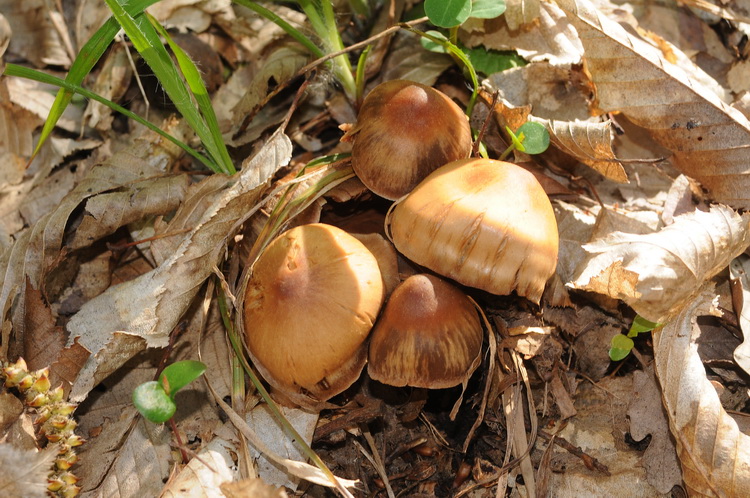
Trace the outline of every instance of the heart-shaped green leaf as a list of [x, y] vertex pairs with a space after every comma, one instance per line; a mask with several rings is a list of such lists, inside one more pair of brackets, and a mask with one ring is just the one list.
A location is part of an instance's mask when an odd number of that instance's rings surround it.
[[518, 136], [524, 134], [523, 145], [526, 153], [531, 154], [539, 154], [543, 152], [548, 148], [550, 141], [550, 137], [548, 132], [544, 126], [538, 123], [532, 122], [526, 122], [515, 131]]

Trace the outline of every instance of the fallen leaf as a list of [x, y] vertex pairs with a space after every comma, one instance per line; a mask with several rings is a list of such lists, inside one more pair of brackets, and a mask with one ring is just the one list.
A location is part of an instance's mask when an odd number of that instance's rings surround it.
[[750, 153], [750, 122], [743, 114], [727, 105], [695, 75], [703, 73], [696, 68], [688, 74], [683, 68], [687, 62], [678, 66], [667, 62], [657, 48], [628, 32], [620, 25], [604, 16], [588, 0], [558, 0], [558, 4], [565, 10], [576, 27], [586, 52], [584, 60], [596, 88], [599, 107], [605, 111], [620, 111], [634, 123], [648, 130], [655, 141], [672, 151], [671, 161], [683, 173], [694, 178], [710, 191], [714, 200], [739, 208], [750, 208], [750, 177], [747, 173], [747, 158]]
[[651, 234], [639, 235], [615, 233], [584, 246], [590, 257], [582, 263], [572, 284], [573, 288], [595, 292], [626, 302], [640, 315], [652, 322], [664, 322], [694, 299], [702, 284], [724, 268], [750, 244], [750, 214], [739, 215], [726, 206], [713, 206], [708, 213], [699, 211], [676, 217], [673, 224]]
[[47, 477], [52, 467], [57, 452], [55, 448], [51, 448], [42, 451], [32, 450], [23, 450], [6, 443], [0, 443], [0, 468], [4, 469], [0, 475], [0, 489], [5, 496], [22, 496], [26, 498], [43, 498], [47, 496]]
[[701, 334], [697, 322], [698, 316], [715, 315], [719, 313], [714, 304], [715, 294], [710, 287], [700, 289], [700, 293], [668, 323], [664, 327], [655, 329], [652, 334], [654, 347], [656, 373], [662, 389], [662, 397], [669, 419], [670, 428], [676, 440], [677, 450], [683, 470], [683, 479], [691, 495], [743, 497], [750, 495], [750, 437], [740, 432], [737, 423], [722, 407], [717, 392], [706, 377], [706, 373], [697, 351], [696, 338]]
[[172, 478], [161, 491], [160, 496], [167, 497], [183, 497], [189, 489], [191, 495], [199, 494], [203, 496], [222, 496], [221, 486], [236, 479], [238, 474], [234, 460], [237, 450], [234, 444], [217, 437], [215, 437]]
[[531, 116], [530, 120], [543, 124], [549, 130], [551, 143], [560, 150], [589, 166], [605, 177], [613, 181], [625, 183], [629, 181], [627, 174], [622, 165], [617, 159], [612, 148], [612, 121], [601, 122], [545, 120]]
[[738, 366], [743, 369], [746, 373], [750, 373], [750, 256], [743, 254], [733, 260], [730, 265], [730, 277], [732, 280], [732, 296], [736, 313], [739, 319], [739, 323], [743, 336], [743, 342], [734, 351], [733, 357]]
[[22, 54], [37, 67], [42, 67], [48, 65], [68, 67], [72, 63], [65, 49], [60, 34], [51, 18], [53, 12], [48, 3], [42, 0], [34, 0], [19, 2], [12, 0], [0, 0], [0, 10], [13, 28], [13, 36], [8, 50], [18, 54]]
[[284, 133], [278, 132], [243, 169], [241, 173], [231, 178], [214, 175], [207, 182], [221, 181], [225, 189], [214, 192], [204, 209], [198, 212], [178, 212], [175, 218], [182, 221], [195, 215], [191, 230], [182, 237], [175, 249], [157, 268], [134, 279], [111, 287], [105, 292], [85, 304], [68, 322], [69, 344], [76, 340], [92, 354], [73, 385], [70, 400], [82, 401], [95, 385], [144, 347], [163, 347], [167, 345], [169, 335], [190, 305], [199, 289], [223, 256], [225, 243], [231, 238], [241, 222], [252, 214], [252, 206], [256, 205], [264, 189], [264, 185], [277, 169], [287, 164], [291, 154], [291, 143]]
[[[552, 64], [561, 66], [580, 63], [583, 48], [574, 28], [560, 8], [556, 4], [537, 0], [511, 0], [506, 2], [507, 9], [504, 15], [489, 20], [470, 19], [461, 26], [460, 38], [469, 48], [481, 45], [487, 48], [501, 51], [514, 50], [522, 57], [531, 62], [547, 61]], [[535, 21], [531, 27], [521, 26]]]
[[640, 441], [650, 435], [651, 440], [642, 457], [642, 464], [645, 468], [648, 482], [661, 493], [668, 494], [674, 486], [681, 484], [682, 476], [674, 444], [669, 435], [669, 424], [661, 400], [661, 392], [653, 370], [653, 365], [643, 370], [638, 370], [633, 373], [633, 384], [634, 395], [629, 405], [627, 414], [630, 420], [630, 434], [635, 441]]

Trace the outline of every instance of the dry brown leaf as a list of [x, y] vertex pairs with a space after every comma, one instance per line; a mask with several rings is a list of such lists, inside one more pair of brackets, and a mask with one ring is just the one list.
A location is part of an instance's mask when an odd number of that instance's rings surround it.
[[542, 0], [508, 0], [506, 3], [506, 11], [502, 17], [507, 18], [507, 22], [511, 30], [516, 30], [525, 25], [533, 22], [540, 14]]
[[47, 497], [47, 476], [50, 471], [57, 452], [55, 448], [49, 448], [43, 451], [19, 449], [4, 442], [0, 447], [0, 469], [0, 493], [7, 497], [42, 498]]
[[54, 13], [49, 8], [50, 4], [42, 0], [30, 0], [22, 2], [11, 0], [0, 0], [0, 11], [6, 17], [13, 28], [13, 36], [8, 50], [17, 54], [22, 54], [28, 60], [38, 67], [50, 65], [68, 67], [71, 62], [60, 35], [51, 17]]
[[[23, 289], [27, 281], [33, 288], [41, 290], [42, 277], [59, 263], [63, 237], [71, 213], [86, 199], [96, 194], [147, 178], [162, 175], [179, 154], [178, 149], [172, 144], [149, 132], [145, 139], [134, 138], [132, 147], [115, 154], [108, 160], [91, 168], [72, 190], [63, 197], [51, 212], [45, 214], [39, 221], [23, 232], [16, 235], [16, 240], [0, 260], [0, 273], [2, 280], [0, 291], [0, 307], [3, 323], [2, 352], [7, 353], [11, 328], [11, 323], [17, 344], [23, 344], [24, 322], [23, 318], [25, 293]], [[178, 130], [168, 126], [168, 131], [178, 135]], [[7, 316], [12, 307], [12, 316]]]
[[175, 176], [168, 176], [160, 178], [149, 178], [142, 181], [136, 181], [116, 191], [108, 191], [89, 198], [85, 202], [83, 218], [67, 247], [73, 250], [88, 246], [101, 238], [114, 232], [122, 226], [157, 215], [170, 213], [179, 207], [184, 198], [190, 179], [187, 174]]
[[629, 405], [627, 414], [630, 421], [630, 434], [635, 441], [641, 441], [649, 435], [653, 437], [643, 455], [642, 464], [646, 471], [647, 481], [661, 493], [668, 494], [674, 486], [680, 484], [682, 480], [679, 462], [673, 441], [669, 438], [669, 427], [668, 420], [661, 402], [661, 393], [652, 365], [643, 370], [634, 371], [633, 396]]
[[733, 260], [730, 265], [730, 277], [732, 280], [732, 299], [743, 336], [743, 342], [735, 350], [733, 354], [734, 359], [738, 366], [743, 369], [746, 373], [750, 373], [750, 256], [743, 254]]
[[708, 213], [699, 211], [676, 217], [673, 224], [657, 232], [643, 235], [626, 234], [618, 232], [583, 247], [591, 256], [582, 263], [572, 284], [574, 288], [595, 292], [626, 302], [639, 314], [652, 322], [664, 322], [694, 299], [703, 283], [728, 266], [732, 259], [745, 250], [750, 244], [750, 213], [740, 216], [726, 206], [713, 206]]
[[[217, 115], [223, 130], [233, 137], [238, 131], [248, 114], [254, 111], [267, 95], [272, 81], [279, 83], [288, 81], [303, 65], [309, 61], [309, 55], [297, 45], [281, 46], [265, 59], [262, 65], [253, 72], [251, 79], [247, 80], [247, 74], [240, 73], [232, 76], [229, 81], [218, 90], [214, 99]], [[256, 139], [263, 130], [282, 118], [287, 108], [273, 110], [271, 106], [265, 106], [253, 120], [254, 126], [250, 126], [228, 144], [238, 146], [246, 144]]]
[[[8, 47], [12, 33], [9, 22], [6, 17], [0, 14], [0, 58], [4, 55]], [[2, 62], [0, 59], [0, 65]]]
[[181, 32], [190, 31], [197, 33], [201, 33], [210, 27], [213, 16], [233, 17], [231, 6], [231, 0], [162, 0], [150, 7], [149, 12], [169, 27], [177, 29]]
[[260, 479], [244, 479], [236, 482], [221, 484], [221, 490], [226, 498], [288, 498], [287, 494], [283, 488], [276, 488], [265, 483]]
[[[583, 54], [583, 48], [574, 29], [563, 12], [556, 4], [537, 0], [526, 1], [519, 0], [506, 2], [507, 8], [505, 14], [494, 19], [484, 20], [471, 18], [461, 26], [461, 41], [469, 47], [481, 45], [489, 49], [500, 50], [514, 50], [525, 59], [531, 62], [546, 61], [554, 65], [567, 65], [579, 63]], [[520, 26], [532, 22], [536, 21], [531, 26]]]
[[110, 287], [107, 291], [88, 302], [68, 322], [69, 344], [76, 339], [87, 349], [93, 353], [73, 386], [70, 400], [79, 401], [102, 379], [144, 347], [163, 347], [167, 345], [169, 335], [190, 305], [199, 289], [223, 256], [227, 240], [232, 237], [239, 223], [251, 215], [253, 206], [257, 205], [266, 183], [277, 170], [288, 163], [291, 155], [291, 143], [284, 133], [277, 132], [243, 170], [240, 174], [230, 178], [217, 177], [225, 184], [225, 189], [212, 197], [212, 202], [199, 212], [189, 232], [184, 235], [175, 250], [154, 270], [129, 281]]
[[551, 143], [560, 150], [589, 166], [607, 178], [614, 181], [624, 183], [628, 182], [628, 177], [622, 165], [617, 159], [612, 149], [612, 121], [601, 122], [545, 120], [531, 116], [530, 120], [543, 124], [549, 130]]
[[[66, 337], [63, 329], [56, 324], [56, 319], [43, 298], [41, 292], [30, 286], [26, 286], [26, 301], [27, 311], [24, 318], [26, 322], [23, 349], [23, 357], [30, 370], [38, 370], [50, 365], [55, 361], [65, 345]], [[54, 371], [51, 376], [51, 382], [56, 385], [59, 381]]]
[[747, 173], [747, 159], [750, 155], [750, 122], [743, 114], [727, 105], [694, 76], [703, 72], [697, 68], [689, 73], [683, 69], [686, 63], [679, 66], [667, 63], [659, 49], [629, 33], [621, 26], [603, 15], [587, 0], [558, 0], [558, 4], [565, 10], [578, 30], [586, 52], [584, 61], [596, 87], [599, 107], [605, 111], [620, 111], [636, 124], [648, 130], [655, 141], [673, 152], [671, 159], [679, 170], [699, 181], [711, 192], [714, 200], [738, 207], [750, 208], [750, 177]]
[[590, 118], [587, 108], [587, 97], [578, 86], [571, 84], [571, 70], [567, 68], [554, 66], [545, 62], [539, 62], [493, 74], [484, 83], [485, 89], [491, 92], [495, 88], [499, 93], [499, 97], [505, 100], [504, 105], [509, 106], [520, 107], [528, 105], [532, 106], [531, 112], [538, 118], [566, 121], [586, 120]]
[[662, 390], [662, 396], [683, 469], [683, 479], [691, 496], [712, 496], [743, 497], [750, 496], [750, 437], [740, 432], [737, 423], [722, 407], [716, 390], [708, 380], [697, 350], [696, 339], [701, 333], [697, 322], [698, 316], [715, 315], [719, 313], [714, 304], [715, 295], [711, 288], [705, 289], [671, 321], [663, 327], [653, 332], [656, 371]]
[[[128, 47], [120, 43], [114, 43], [105, 57], [98, 75], [92, 86], [91, 91], [114, 102], [119, 102], [129, 87], [133, 74], [133, 68], [127, 53]], [[106, 135], [112, 132], [113, 112], [110, 108], [99, 102], [90, 100], [86, 108], [83, 118], [85, 124]]]
[[418, 41], [412, 36], [397, 33], [393, 40], [386, 56], [380, 73], [382, 81], [397, 79], [403, 79], [418, 82], [430, 86], [434, 85], [438, 77], [454, 63], [449, 56], [432, 52], [422, 49]]
[[234, 443], [215, 437], [172, 478], [164, 487], [159, 496], [168, 498], [185, 496], [187, 489], [192, 496], [222, 496], [221, 486], [226, 483], [230, 483], [237, 478], [238, 474], [234, 457], [238, 451]]

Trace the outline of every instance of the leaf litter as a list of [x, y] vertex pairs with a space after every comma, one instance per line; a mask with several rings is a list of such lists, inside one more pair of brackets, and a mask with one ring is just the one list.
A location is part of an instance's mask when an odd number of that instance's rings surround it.
[[[672, 5], [622, 8], [604, 1], [509, 2], [505, 17], [468, 21], [458, 32], [466, 46], [518, 51], [530, 64], [488, 76], [472, 124], [489, 119], [486, 141], [490, 150], [503, 152], [503, 125], [532, 119], [549, 129], [553, 148], [528, 163], [554, 200], [561, 240], [558, 269], [538, 310], [518, 298], [477, 295], [500, 334], [498, 355], [484, 358], [455, 421], [446, 416], [458, 394], [449, 390], [429, 394], [385, 388], [365, 378], [310, 425], [305, 435], [338, 477], [359, 481], [352, 492], [365, 494], [384, 489], [421, 496], [550, 495], [662, 496], [678, 484], [695, 494], [744, 497], [750, 489], [750, 451], [745, 430], [747, 346], [703, 362], [698, 353], [710, 333], [721, 346], [748, 329], [741, 299], [747, 290], [744, 255], [750, 243], [747, 191], [750, 126], [743, 112], [743, 65], [731, 35], [747, 28], [735, 10], [709, 10], [732, 21], [723, 37], [701, 16]], [[241, 258], [269, 213], [263, 203], [283, 175], [317, 155], [339, 151], [337, 124], [352, 122], [353, 111], [324, 70], [316, 76], [285, 131], [277, 129], [291, 107], [299, 80], [289, 81], [310, 59], [274, 25], [227, 2], [163, 1], [153, 11], [167, 26], [190, 30], [226, 59], [230, 75], [213, 96], [220, 124], [242, 172], [231, 178], [195, 171], [172, 145], [104, 110], [71, 105], [51, 142], [27, 169], [32, 145], [53, 100], [42, 86], [14, 78], [0, 78], [0, 186], [1, 360], [25, 357], [33, 370], [51, 366], [50, 376], [70, 401], [83, 402], [76, 415], [85, 442], [75, 471], [85, 492], [103, 496], [181, 495], [188, 487], [205, 496], [235, 495], [231, 487], [245, 481], [269, 497], [307, 486], [278, 468], [260, 465], [241, 434], [272, 434], [264, 445], [284, 441], [272, 418], [258, 416], [232, 396], [231, 354], [207, 279], [221, 272], [230, 291], [242, 272]], [[70, 65], [70, 48], [84, 41], [106, 12], [80, 1], [75, 18], [36, 3], [1, 10], [2, 57], [53, 70]], [[464, 105], [469, 101], [465, 84], [449, 56], [423, 51], [417, 39], [402, 32], [383, 39], [368, 71], [373, 83], [399, 77], [439, 86]], [[138, 416], [129, 399], [135, 385], [154, 378], [165, 347], [171, 361], [200, 358], [209, 365], [206, 378], [182, 393], [176, 423], [180, 445], [168, 427], [151, 424]], [[3, 412], [0, 447], [13, 463], [48, 465], [46, 452], [35, 452], [29, 408]], [[143, 107], [120, 43], [91, 80], [101, 93]], [[607, 354], [610, 338], [627, 330], [636, 313], [662, 325], [621, 364], [612, 364]], [[319, 203], [307, 219], [355, 219], [364, 211], [383, 208], [360, 188], [350, 188], [344, 198]], [[349, 44], [385, 29], [386, 8], [370, 33], [357, 17], [344, 31]], [[325, 484], [308, 469], [286, 461], [285, 442], [274, 451], [294, 475]], [[178, 120], [166, 119], [162, 126], [189, 141], [191, 135]], [[280, 5], [275, 11], [302, 27], [305, 17]], [[484, 419], [467, 448], [461, 447], [477, 414]], [[44, 21], [37, 25], [17, 21], [25, 8]], [[289, 89], [268, 100], [268, 93], [289, 82]], [[232, 423], [224, 417], [233, 412], [247, 415]], [[233, 409], [216, 407], [231, 397]], [[401, 260], [400, 273], [413, 271]]]

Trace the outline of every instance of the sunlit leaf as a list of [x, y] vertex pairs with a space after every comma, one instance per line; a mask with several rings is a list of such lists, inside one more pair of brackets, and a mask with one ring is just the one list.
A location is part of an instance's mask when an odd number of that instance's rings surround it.
[[468, 19], [472, 10], [471, 0], [425, 0], [424, 5], [426, 15], [434, 25], [447, 28], [459, 25]]
[[179, 361], [171, 364], [164, 369], [159, 377], [159, 382], [169, 396], [173, 399], [176, 393], [181, 389], [202, 375], [206, 371], [206, 366], [203, 362], [186, 360], [187, 361]]
[[532, 122], [526, 122], [516, 130], [516, 134], [520, 136], [522, 132], [524, 136], [523, 145], [527, 154], [539, 154], [545, 151], [548, 147], [550, 142], [550, 138], [549, 134], [544, 126], [538, 123]]
[[609, 353], [610, 358], [614, 361], [620, 361], [629, 355], [634, 345], [633, 340], [623, 334], [619, 334], [612, 337]]

